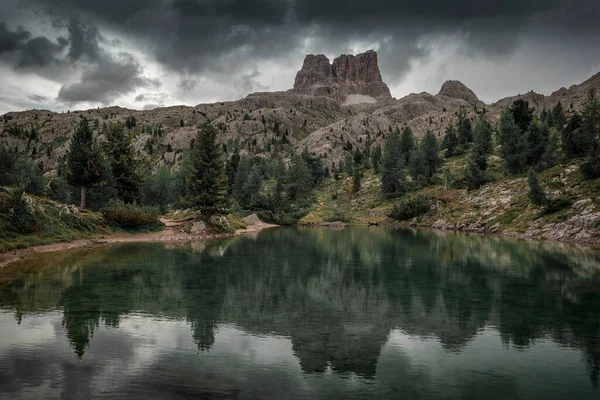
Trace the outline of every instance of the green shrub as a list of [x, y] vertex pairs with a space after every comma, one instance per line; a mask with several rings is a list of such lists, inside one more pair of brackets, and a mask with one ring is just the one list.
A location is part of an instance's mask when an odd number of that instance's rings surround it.
[[122, 228], [128, 230], [155, 225], [160, 223], [158, 218], [160, 214], [158, 207], [152, 206], [140, 206], [135, 203], [131, 204], [125, 203], [120, 200], [110, 200], [102, 211], [106, 220], [115, 223]]
[[41, 229], [41, 224], [23, 196], [25, 189], [24, 185], [17, 188], [12, 189], [0, 194], [0, 221], [4, 227], [3, 229], [16, 233], [25, 234], [35, 233]]
[[404, 199], [394, 205], [388, 216], [394, 220], [401, 221], [411, 219], [415, 217], [420, 216], [428, 212], [431, 207], [431, 198], [424, 195], [416, 195]]
[[560, 211], [573, 205], [573, 200], [566, 197], [562, 196], [551, 200], [545, 208], [540, 212], [538, 216], [540, 217], [556, 213]]
[[349, 214], [342, 210], [336, 209], [330, 214], [325, 217], [326, 222], [335, 222], [339, 221], [344, 222], [350, 222], [351, 218]]

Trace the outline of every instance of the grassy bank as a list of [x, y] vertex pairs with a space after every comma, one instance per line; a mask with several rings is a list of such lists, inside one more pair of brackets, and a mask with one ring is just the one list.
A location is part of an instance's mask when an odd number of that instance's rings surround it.
[[490, 157], [490, 166], [487, 173], [490, 182], [477, 190], [469, 191], [462, 188], [462, 178], [466, 159], [465, 155], [447, 159], [435, 179], [435, 185], [421, 189], [414, 189], [399, 199], [382, 199], [379, 176], [371, 170], [365, 170], [360, 190], [354, 194], [352, 178], [342, 173], [339, 180], [329, 179], [316, 190], [317, 201], [310, 213], [299, 222], [303, 225], [311, 225], [326, 222], [339, 221], [356, 224], [394, 222], [389, 218], [394, 206], [413, 198], [425, 199], [427, 206], [419, 215], [406, 219], [400, 223], [445, 229], [527, 236], [543, 239], [551, 239], [598, 243], [600, 239], [600, 179], [585, 180], [581, 178], [577, 160], [558, 165], [539, 174], [550, 202], [542, 206], [533, 205], [528, 198], [528, 187], [525, 175], [506, 177], [501, 172], [500, 160], [496, 157]]

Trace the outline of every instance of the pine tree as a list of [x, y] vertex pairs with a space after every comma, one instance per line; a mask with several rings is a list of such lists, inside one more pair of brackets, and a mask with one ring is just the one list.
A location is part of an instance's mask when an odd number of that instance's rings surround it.
[[478, 147], [478, 152], [487, 155], [492, 154], [493, 150], [492, 128], [490, 123], [482, 112], [479, 116], [473, 132], [474, 147]]
[[310, 171], [303, 158], [298, 155], [293, 155], [290, 166], [288, 170], [287, 187], [287, 193], [289, 198], [294, 201], [306, 199], [310, 197], [313, 185], [312, 177]]
[[427, 182], [427, 177], [428, 167], [424, 152], [422, 146], [418, 146], [416, 150], [413, 153], [411, 161], [410, 170], [413, 179], [418, 186], [424, 186]]
[[432, 178], [437, 172], [441, 164], [441, 160], [439, 156], [439, 147], [437, 139], [431, 130], [427, 130], [420, 144], [423, 152], [427, 167], [427, 171], [426, 176], [427, 178], [427, 182], [431, 182]]
[[70, 185], [81, 188], [81, 195], [80, 208], [84, 210], [86, 203], [86, 189], [91, 186], [98, 184], [104, 180], [103, 159], [98, 145], [93, 137], [93, 133], [86, 118], [82, 118], [73, 135], [70, 146], [67, 152], [67, 180]]
[[456, 131], [453, 125], [446, 126], [445, 135], [443, 139], [443, 148], [445, 148], [445, 157], [448, 158], [458, 154], [458, 139]]
[[227, 180], [224, 163], [222, 159], [222, 151], [221, 147], [217, 141], [217, 132], [212, 125], [205, 125], [198, 133], [194, 147], [190, 152], [185, 175], [186, 196], [181, 200], [184, 206], [191, 207], [199, 211], [206, 216], [217, 214], [225, 212], [227, 205], [226, 197], [227, 187]]
[[552, 110], [550, 114], [551, 116], [548, 126], [557, 128], [560, 132], [563, 128], [567, 122], [565, 114], [561, 103], [557, 102], [556, 106]]
[[458, 114], [457, 130], [457, 134], [458, 144], [462, 150], [467, 150], [468, 146], [473, 140], [472, 125], [470, 120], [467, 116], [465, 109], [461, 107]]
[[473, 190], [478, 188], [482, 186], [486, 181], [486, 176], [485, 172], [487, 168], [487, 157], [479, 152], [474, 150], [470, 157], [468, 158], [467, 163], [465, 169], [465, 176], [468, 190]]
[[586, 179], [591, 179], [600, 177], [600, 145], [599, 141], [600, 125], [600, 103], [597, 98], [595, 90], [591, 89], [584, 104], [582, 114], [582, 122], [581, 131], [585, 138], [585, 140], [590, 142], [591, 147], [587, 154], [588, 154], [588, 158], [581, 166], [581, 171]]
[[233, 155], [228, 159], [226, 166], [227, 175], [228, 175], [229, 190], [230, 194], [232, 192], [235, 179], [240, 160], [240, 156], [238, 152], [239, 151], [235, 151]]
[[403, 130], [400, 138], [399, 147], [399, 157], [401, 157], [405, 166], [410, 165], [410, 161], [411, 155], [415, 149], [416, 145], [414, 135], [410, 127], [406, 126]]
[[529, 169], [527, 176], [527, 180], [529, 188], [529, 198], [531, 202], [536, 205], [541, 205], [547, 203], [547, 198], [543, 188], [539, 181], [539, 176], [533, 169]]
[[574, 113], [569, 120], [562, 132], [562, 148], [564, 153], [567, 158], [581, 157], [587, 154], [587, 153], [593, 144], [585, 134], [584, 136], [581, 130], [582, 122], [581, 114]]
[[353, 193], [357, 193], [359, 192], [361, 188], [361, 184], [362, 176], [361, 168], [358, 164], [354, 166], [353, 177]]
[[525, 164], [538, 170], [541, 168], [540, 163], [542, 163], [546, 154], [549, 138], [549, 130], [546, 125], [536, 121], [533, 121], [529, 127], [526, 135]]
[[509, 110], [517, 127], [523, 132], [526, 132], [533, 118], [534, 109], [529, 107], [529, 103], [522, 99], [518, 99], [510, 106]]
[[233, 196], [236, 200], [242, 207], [246, 207], [250, 200], [246, 197], [246, 193], [244, 189], [250, 173], [251, 169], [251, 163], [250, 159], [246, 156], [241, 156], [238, 165], [231, 190]]
[[377, 145], [373, 151], [372, 154], [371, 160], [374, 171], [377, 175], [380, 171], [380, 166], [382, 155], [382, 150], [380, 145]]
[[126, 203], [132, 203], [140, 200], [140, 184], [141, 180], [136, 171], [138, 165], [131, 139], [124, 131], [124, 126], [120, 123], [115, 124], [111, 124], [106, 135], [106, 141], [104, 145], [104, 151], [111, 169], [115, 187], [119, 198]]
[[524, 152], [525, 148], [525, 142], [521, 131], [519, 127], [515, 122], [512, 112], [508, 109], [505, 109], [502, 113], [498, 128], [498, 138], [501, 145], [501, 157], [503, 160], [504, 168], [507, 173], [512, 175], [522, 173], [525, 161], [525, 156]]
[[404, 173], [403, 168], [404, 160], [398, 157], [399, 151], [399, 138], [396, 132], [391, 132], [387, 138], [385, 147], [383, 151], [381, 167], [381, 189], [384, 197], [388, 198], [401, 197], [404, 193], [404, 187], [402, 181], [404, 177]]
[[249, 206], [252, 207], [256, 205], [260, 197], [261, 190], [262, 186], [262, 175], [259, 168], [256, 164], [251, 170], [247, 180], [243, 188], [245, 198], [249, 199]]

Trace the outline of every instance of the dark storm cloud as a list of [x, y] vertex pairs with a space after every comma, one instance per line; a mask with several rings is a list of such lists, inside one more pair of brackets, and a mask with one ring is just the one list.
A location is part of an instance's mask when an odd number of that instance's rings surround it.
[[45, 67], [53, 63], [57, 63], [60, 61], [57, 57], [64, 49], [68, 44], [66, 38], [59, 38], [56, 44], [45, 37], [37, 37], [28, 41], [21, 47], [20, 58], [16, 66], [16, 69], [41, 67]]
[[97, 102], [105, 104], [109, 103], [119, 96], [130, 92], [141, 87], [158, 87], [159, 83], [155, 81], [147, 79], [141, 77], [141, 68], [139, 64], [131, 55], [124, 54], [117, 58], [104, 57], [96, 64], [89, 67], [84, 71], [80, 81], [76, 83], [65, 85], [60, 89], [58, 96], [58, 100], [66, 103], [89, 102]]
[[[459, 35], [471, 50], [488, 56], [509, 54], [518, 42], [520, 28], [534, 17], [565, 9], [594, 9], [593, 15], [585, 14], [590, 23], [597, 20], [599, 14], [594, 1], [578, 0], [568, 3], [558, 0], [463, 0], [441, 2], [436, 0], [369, 0], [332, 0], [109, 0], [98, 2], [83, 0], [46, 0], [38, 3], [55, 13], [67, 15], [72, 12], [82, 12], [96, 19], [98, 24], [124, 31], [144, 41], [159, 62], [171, 69], [189, 74], [200, 74], [208, 70], [217, 70], [225, 74], [239, 71], [247, 63], [283, 58], [300, 52], [306, 38], [311, 36], [318, 45], [315, 50], [335, 54], [348, 51], [352, 43], [370, 38], [380, 42], [383, 36], [389, 39], [381, 47], [383, 70], [390, 76], [401, 76], [410, 66], [409, 60], [425, 56], [427, 51], [419, 46], [419, 39], [425, 35]], [[87, 32], [93, 36], [98, 32]]]
[[24, 43], [31, 37], [31, 33], [21, 26], [18, 27], [16, 31], [9, 30], [4, 22], [0, 21], [0, 55], [4, 53], [11, 52], [15, 51], [21, 48]]

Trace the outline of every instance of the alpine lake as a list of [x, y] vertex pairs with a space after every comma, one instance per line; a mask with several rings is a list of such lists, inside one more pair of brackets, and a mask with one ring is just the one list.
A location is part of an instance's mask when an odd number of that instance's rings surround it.
[[580, 246], [433, 231], [360, 226], [341, 229], [319, 228], [272, 228], [250, 236], [181, 244], [123, 244], [39, 254], [0, 269], [0, 399], [434, 399], [600, 399], [600, 251]]

